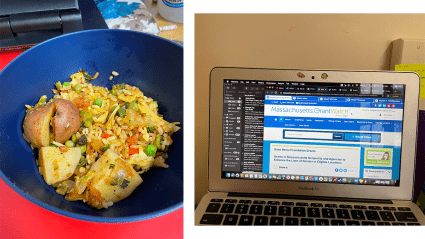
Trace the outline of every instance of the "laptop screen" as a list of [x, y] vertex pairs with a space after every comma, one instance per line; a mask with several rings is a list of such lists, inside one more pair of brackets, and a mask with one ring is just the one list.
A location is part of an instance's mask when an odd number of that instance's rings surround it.
[[246, 80], [224, 79], [222, 171], [221, 178], [260, 180], [305, 181], [321, 183], [366, 184], [389, 186], [398, 186], [400, 178], [400, 163], [405, 85], [393, 84], [341, 83], [253, 81]]

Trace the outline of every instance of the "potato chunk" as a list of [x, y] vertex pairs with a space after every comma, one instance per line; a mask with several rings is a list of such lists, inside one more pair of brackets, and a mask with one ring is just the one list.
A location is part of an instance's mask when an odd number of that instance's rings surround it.
[[41, 106], [35, 108], [27, 112], [24, 120], [23, 127], [24, 132], [23, 136], [26, 141], [30, 143], [32, 147], [40, 148], [44, 146], [48, 146], [50, 143], [50, 128], [49, 124], [52, 117], [55, 111], [55, 105], [52, 103], [48, 103], [48, 104]]
[[63, 143], [69, 139], [79, 128], [81, 123], [81, 119], [79, 115], [79, 109], [75, 104], [68, 100], [60, 99], [54, 99], [54, 103], [56, 107], [56, 113], [52, 120], [53, 131], [55, 136], [55, 142]]
[[77, 147], [72, 148], [68, 148], [68, 151], [62, 153], [59, 148], [53, 147], [42, 147], [39, 152], [39, 160], [41, 169], [40, 170], [47, 184], [51, 185], [57, 182], [67, 179], [72, 176], [76, 168], [79, 163], [81, 156], [81, 149]]
[[90, 171], [94, 171], [94, 175], [88, 183], [87, 187], [84, 193], [84, 198], [90, 206], [100, 209], [103, 208], [102, 202], [107, 202], [111, 201], [115, 203], [129, 196], [141, 183], [142, 179], [138, 173], [134, 170], [132, 166], [119, 157], [114, 151], [109, 149], [94, 163], [90, 169]]

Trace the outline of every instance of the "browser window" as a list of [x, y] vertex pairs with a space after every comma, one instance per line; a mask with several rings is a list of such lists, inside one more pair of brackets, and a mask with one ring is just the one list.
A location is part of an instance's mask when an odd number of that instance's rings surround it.
[[223, 153], [222, 178], [262, 179], [361, 184], [390, 185], [399, 186], [400, 163], [404, 98], [404, 85], [297, 82], [274, 82], [231, 80], [225, 80], [223, 123]]

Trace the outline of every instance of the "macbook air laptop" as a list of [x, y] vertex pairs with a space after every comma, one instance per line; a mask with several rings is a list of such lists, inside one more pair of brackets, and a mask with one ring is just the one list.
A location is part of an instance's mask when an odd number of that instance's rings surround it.
[[202, 199], [195, 212], [195, 225], [425, 225], [425, 216], [415, 204], [411, 202], [413, 193], [420, 79], [416, 73], [406, 72], [261, 69], [236, 68], [214, 68], [210, 74], [210, 108], [208, 192]]

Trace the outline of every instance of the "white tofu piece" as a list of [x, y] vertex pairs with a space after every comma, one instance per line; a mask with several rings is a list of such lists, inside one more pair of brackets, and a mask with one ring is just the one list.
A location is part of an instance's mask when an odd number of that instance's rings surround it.
[[83, 194], [84, 200], [91, 206], [99, 209], [103, 208], [102, 202], [117, 202], [127, 197], [142, 183], [142, 179], [138, 173], [134, 170], [132, 166], [119, 157], [114, 151], [109, 149], [91, 166], [90, 171], [94, 171], [94, 175], [88, 182], [87, 187]]
[[72, 148], [68, 148], [68, 152], [62, 152], [56, 147], [42, 147], [39, 152], [40, 171], [44, 178], [45, 182], [49, 185], [65, 180], [72, 176], [75, 170], [79, 163], [81, 156], [81, 149], [77, 147]]

